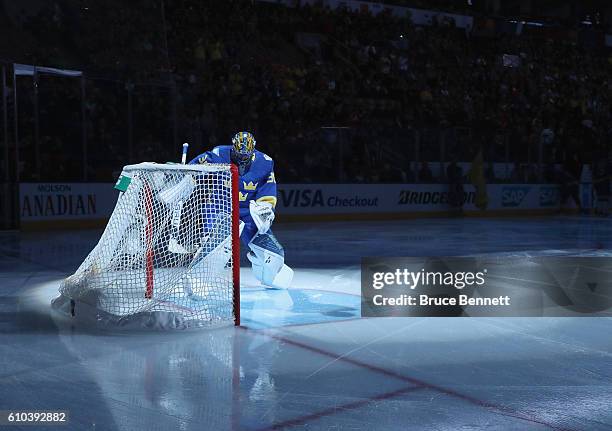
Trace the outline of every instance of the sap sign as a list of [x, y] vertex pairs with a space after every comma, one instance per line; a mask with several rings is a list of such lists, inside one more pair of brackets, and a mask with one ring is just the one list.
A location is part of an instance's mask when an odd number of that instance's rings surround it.
[[525, 198], [529, 192], [530, 188], [529, 186], [513, 186], [509, 187], [507, 186], [502, 188], [502, 207], [519, 207], [523, 202]]
[[558, 186], [541, 186], [539, 196], [539, 203], [541, 207], [554, 207], [559, 205], [560, 196], [560, 192]]

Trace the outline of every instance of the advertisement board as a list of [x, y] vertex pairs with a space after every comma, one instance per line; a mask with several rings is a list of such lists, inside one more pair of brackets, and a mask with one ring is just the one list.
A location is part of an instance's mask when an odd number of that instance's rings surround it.
[[[279, 222], [302, 217], [320, 216], [324, 219], [358, 215], [363, 218], [372, 217], [383, 218], [387, 215], [406, 216], [445, 215], [449, 210], [449, 186], [444, 184], [279, 184], [276, 210]], [[95, 222], [102, 225], [112, 212], [118, 196], [113, 183], [22, 183], [20, 187], [19, 213], [22, 226], [43, 222], [85, 222]], [[467, 214], [516, 213], [522, 211], [526, 213], [545, 210], [552, 211], [559, 207], [559, 187], [554, 185], [524, 184], [492, 184], [487, 186], [488, 204], [486, 210], [478, 209], [475, 204], [476, 193], [472, 185], [464, 185], [463, 210]]]

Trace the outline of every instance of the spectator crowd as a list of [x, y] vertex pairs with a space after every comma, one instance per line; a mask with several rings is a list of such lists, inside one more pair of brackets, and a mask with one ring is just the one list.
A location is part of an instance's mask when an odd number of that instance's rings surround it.
[[[470, 161], [481, 149], [487, 162], [506, 162], [515, 165], [506, 181], [554, 180], [554, 165], [607, 156], [612, 134], [611, 122], [612, 58], [604, 45], [586, 46], [568, 30], [562, 38], [527, 30], [520, 35], [457, 27], [451, 18], [440, 16], [427, 26], [416, 26], [409, 17], [383, 12], [375, 16], [366, 11], [332, 10], [321, 5], [288, 6], [245, 0], [214, 2], [183, 0], [169, 2], [68, 0], [48, 5], [11, 23], [13, 31], [28, 34], [9, 56], [21, 62], [85, 70], [87, 78], [87, 131], [92, 179], [110, 180], [113, 172], [131, 161], [176, 159], [174, 144], [187, 140], [205, 148], [228, 142], [234, 131], [254, 131], [260, 148], [275, 158], [281, 181], [350, 181], [359, 182], [438, 181], [427, 165], [441, 160]], [[54, 86], [41, 104], [41, 151], [57, 158], [57, 169], [40, 175], [48, 179], [75, 170], [68, 154], [63, 162], [60, 155], [80, 146], [78, 131], [78, 86], [47, 79], [43, 84]], [[32, 130], [25, 104], [22, 109], [22, 130]], [[34, 134], [22, 133], [24, 148], [34, 148]], [[493, 168], [489, 168], [489, 180], [496, 180]]]

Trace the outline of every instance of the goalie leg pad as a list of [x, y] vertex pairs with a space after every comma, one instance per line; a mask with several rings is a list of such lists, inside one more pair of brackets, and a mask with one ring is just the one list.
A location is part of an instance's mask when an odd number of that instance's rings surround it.
[[257, 235], [258, 231], [257, 227], [250, 215], [241, 215], [240, 221], [244, 223], [244, 227], [240, 234], [240, 239], [243, 244], [248, 245], [255, 236]]
[[[284, 264], [284, 250], [280, 244], [270, 231], [265, 234], [258, 234], [250, 241], [249, 246], [251, 250], [246, 256], [251, 262], [254, 276], [264, 285], [282, 288], [287, 288], [291, 281], [293, 271]], [[282, 277], [276, 280], [278, 274], [282, 272]]]
[[255, 252], [257, 250], [264, 250], [275, 254], [281, 256], [284, 260], [284, 249], [272, 233], [273, 232], [269, 231], [264, 234], [258, 234], [253, 237], [249, 243], [249, 247]]

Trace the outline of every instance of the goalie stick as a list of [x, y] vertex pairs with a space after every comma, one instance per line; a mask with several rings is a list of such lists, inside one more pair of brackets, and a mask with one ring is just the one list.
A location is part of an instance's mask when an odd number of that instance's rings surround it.
[[[191, 250], [187, 249], [179, 243], [178, 238], [180, 234], [180, 229], [181, 217], [185, 199], [190, 195], [193, 190], [193, 180], [189, 177], [185, 177], [179, 184], [180, 188], [179, 191], [182, 195], [176, 203], [175, 203], [171, 220], [171, 228], [170, 237], [168, 245], [168, 250], [173, 253], [180, 254], [185, 254], [197, 252], [197, 248]], [[182, 152], [181, 164], [185, 165], [186, 163], [187, 154], [189, 143], [183, 143]]]

